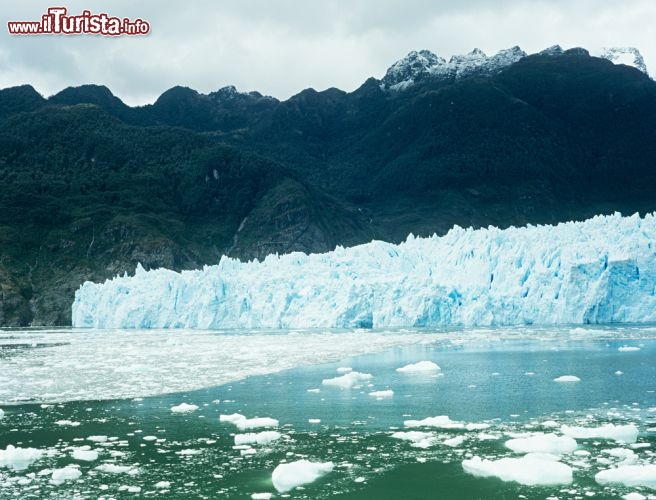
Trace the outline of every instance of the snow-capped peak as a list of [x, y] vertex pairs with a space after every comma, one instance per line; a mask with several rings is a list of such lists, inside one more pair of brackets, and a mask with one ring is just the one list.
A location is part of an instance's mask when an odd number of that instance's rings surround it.
[[643, 57], [638, 49], [633, 47], [614, 47], [610, 48], [604, 48], [599, 56], [617, 64], [621, 64], [634, 67], [646, 74], [649, 74]]
[[448, 62], [444, 59], [427, 50], [410, 52], [406, 57], [393, 64], [387, 71], [381, 82], [381, 88], [385, 90], [402, 90], [411, 86], [425, 78], [458, 79], [477, 74], [492, 74], [526, 56], [526, 53], [516, 46], [509, 49], [502, 50], [492, 57], [488, 57], [483, 51], [477, 48], [465, 55], [453, 55]]

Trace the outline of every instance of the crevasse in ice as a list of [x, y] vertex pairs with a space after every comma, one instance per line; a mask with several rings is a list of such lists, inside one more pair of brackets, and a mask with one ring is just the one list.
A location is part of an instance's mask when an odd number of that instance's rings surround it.
[[598, 216], [583, 222], [569, 222], [556, 225], [501, 229], [493, 227], [475, 230], [455, 227], [442, 237], [410, 238], [398, 245], [377, 241], [350, 248], [340, 248], [324, 254], [269, 255], [264, 261], [241, 262], [224, 256], [217, 265], [180, 273], [164, 269], [145, 271], [139, 265], [133, 277], [118, 277], [101, 284], [86, 282], [77, 291], [71, 312], [74, 327], [122, 328], [181, 327], [194, 328], [397, 327], [636, 322], [656, 321], [656, 215], [623, 217], [619, 214]]

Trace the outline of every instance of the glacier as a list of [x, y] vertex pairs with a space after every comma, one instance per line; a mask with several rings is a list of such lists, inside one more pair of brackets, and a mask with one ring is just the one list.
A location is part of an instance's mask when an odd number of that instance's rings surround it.
[[101, 284], [86, 281], [76, 292], [72, 310], [72, 326], [92, 328], [326, 328], [451, 327], [642, 322], [656, 322], [656, 252], [652, 243], [656, 240], [656, 213], [625, 217], [618, 213], [606, 216], [597, 216], [585, 221], [502, 229], [491, 227], [476, 230], [454, 227], [446, 235], [418, 238], [411, 235], [399, 245], [378, 241], [321, 254], [294, 253], [245, 262], [223, 256], [218, 264], [198, 270], [177, 272], [165, 269], [145, 271], [139, 264], [134, 276], [118, 276]]

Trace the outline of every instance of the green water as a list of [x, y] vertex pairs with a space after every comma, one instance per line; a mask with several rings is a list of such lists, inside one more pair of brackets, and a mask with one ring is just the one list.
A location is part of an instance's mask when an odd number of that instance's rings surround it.
[[[333, 472], [286, 494], [291, 498], [396, 499], [617, 498], [634, 491], [655, 495], [656, 491], [645, 487], [596, 484], [594, 474], [621, 462], [604, 451], [629, 445], [601, 439], [577, 440], [579, 449], [590, 455], [564, 455], [560, 460], [573, 468], [572, 484], [545, 486], [526, 486], [493, 478], [478, 478], [463, 472], [462, 460], [476, 456], [492, 459], [515, 455], [503, 445], [515, 433], [558, 432], [561, 424], [593, 427], [608, 423], [621, 424], [634, 423], [640, 432], [634, 452], [638, 464], [656, 464], [656, 333], [649, 329], [632, 331], [630, 338], [614, 338], [612, 328], [600, 336], [571, 335], [564, 331], [550, 339], [532, 340], [529, 335], [490, 344], [458, 342], [437, 342], [399, 347], [379, 353], [252, 377], [211, 388], [135, 399], [1, 405], [6, 414], [0, 421], [0, 450], [10, 445], [43, 450], [45, 455], [22, 471], [0, 466], [0, 498], [126, 498], [156, 496], [171, 498], [251, 498], [251, 494], [270, 492], [275, 499], [284, 496], [276, 492], [270, 476], [278, 464], [303, 459], [334, 464]], [[241, 432], [232, 424], [219, 421], [219, 415], [236, 413], [251, 417], [272, 417], [278, 420], [281, 439], [247, 450], [234, 448], [234, 434]], [[417, 428], [433, 435], [434, 443], [426, 449], [413, 447], [411, 442], [391, 438], [392, 431], [403, 430], [405, 420], [447, 415], [454, 421], [490, 424], [486, 430]], [[338, 376], [339, 366], [374, 376], [371, 380], [349, 390], [322, 385], [322, 380]], [[400, 374], [396, 368], [423, 360], [433, 361], [442, 368], [439, 374]], [[78, 463], [81, 477], [58, 485], [52, 484], [51, 470]], [[88, 462], [73, 459], [73, 449], [85, 446], [98, 452], [98, 459]], [[95, 468], [106, 462], [131, 467], [127, 473], [105, 473]], [[194, 412], [175, 414], [170, 408], [183, 402], [199, 406]], [[582, 381], [563, 385], [552, 380], [561, 375], [577, 375]], [[369, 395], [371, 391], [393, 389], [393, 397], [378, 399]], [[627, 344], [641, 349], [622, 353], [617, 349]], [[14, 355], [14, 347], [3, 350], [1, 360]], [[453, 447], [443, 443], [456, 437], [465, 438]], [[104, 442], [89, 441], [88, 436], [107, 436]], [[555, 428], [542, 425], [551, 419], [559, 425]], [[138, 382], [139, 373], [129, 373]], [[497, 335], [493, 329], [483, 334]]]

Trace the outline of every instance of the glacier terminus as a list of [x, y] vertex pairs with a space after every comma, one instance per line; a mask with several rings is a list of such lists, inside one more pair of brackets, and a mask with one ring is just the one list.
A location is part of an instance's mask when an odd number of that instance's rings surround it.
[[492, 227], [474, 230], [455, 227], [445, 235], [422, 238], [411, 236], [399, 245], [377, 241], [321, 254], [295, 253], [269, 256], [262, 261], [241, 262], [224, 256], [217, 265], [180, 273], [165, 269], [146, 271], [139, 265], [134, 276], [116, 277], [101, 284], [86, 282], [77, 290], [72, 308], [72, 322], [75, 327], [110, 328], [338, 328], [433, 327], [576, 324], [656, 321], [656, 214], [625, 216], [619, 215], [597, 216], [586, 221], [503, 229]]

